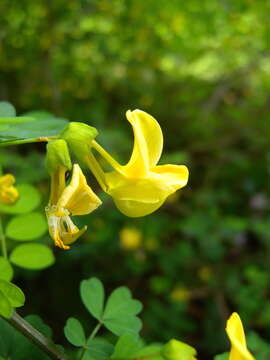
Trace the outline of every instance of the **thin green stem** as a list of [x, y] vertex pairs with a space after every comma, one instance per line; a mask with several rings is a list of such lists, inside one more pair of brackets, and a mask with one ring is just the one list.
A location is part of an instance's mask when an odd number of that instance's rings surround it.
[[99, 330], [103, 324], [100, 321], [93, 330], [87, 340], [84, 348], [83, 349], [80, 357], [79, 360], [82, 360], [84, 355], [88, 349], [89, 347], [89, 345], [96, 335]]
[[3, 229], [2, 220], [1, 215], [0, 217], [0, 238], [1, 246], [3, 257], [7, 259], [7, 252], [6, 241]]
[[57, 136], [51, 136], [47, 137], [40, 137], [27, 139], [17, 140], [6, 141], [0, 142], [0, 147], [16, 145], [24, 144], [29, 143], [46, 142], [47, 142], [51, 139], [55, 139], [59, 137]]
[[109, 154], [109, 153], [94, 140], [92, 142], [92, 147], [110, 164], [113, 168], [118, 169], [122, 166]]
[[5, 320], [13, 327], [32, 342], [32, 343], [36, 345], [53, 360], [68, 360], [68, 357], [60, 350], [56, 347], [50, 339], [46, 337], [25, 320], [19, 316], [15, 311], [10, 319], [2, 318]]
[[107, 188], [104, 171], [103, 171], [98, 162], [95, 158], [91, 151], [90, 151], [85, 161], [96, 178], [99, 184], [103, 190], [104, 191], [106, 192]]

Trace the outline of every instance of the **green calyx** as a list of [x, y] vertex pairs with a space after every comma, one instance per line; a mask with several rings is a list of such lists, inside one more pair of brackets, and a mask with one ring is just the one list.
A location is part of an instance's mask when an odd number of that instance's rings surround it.
[[61, 166], [71, 171], [72, 165], [68, 148], [67, 143], [64, 139], [58, 139], [56, 140], [49, 141], [47, 145], [46, 164], [48, 171], [51, 174], [55, 173], [59, 168]]
[[59, 136], [67, 142], [70, 149], [80, 161], [85, 162], [85, 160], [89, 154], [92, 140], [98, 135], [97, 129], [86, 124], [78, 122], [70, 122], [66, 128], [62, 132]]

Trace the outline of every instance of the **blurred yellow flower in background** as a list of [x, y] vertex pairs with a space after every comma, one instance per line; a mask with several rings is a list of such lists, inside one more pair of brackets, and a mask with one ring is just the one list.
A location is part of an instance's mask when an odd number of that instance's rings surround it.
[[121, 247], [126, 250], [134, 250], [140, 247], [142, 242], [142, 234], [137, 228], [125, 227], [120, 231], [119, 235]]
[[0, 176], [0, 202], [2, 202], [6, 204], [11, 204], [15, 203], [19, 196], [18, 190], [13, 186], [15, 182], [15, 177], [11, 174], [6, 174], [2, 176]]
[[190, 300], [191, 296], [191, 291], [184, 287], [179, 286], [177, 287], [176, 287], [171, 291], [170, 296], [171, 300], [175, 301], [176, 302], [186, 302], [186, 301]]
[[244, 330], [243, 327], [241, 320], [238, 314], [234, 312], [230, 317], [227, 322], [226, 331], [228, 336], [231, 343], [231, 350], [229, 356], [229, 360], [255, 360], [255, 359], [251, 354], [247, 348]]

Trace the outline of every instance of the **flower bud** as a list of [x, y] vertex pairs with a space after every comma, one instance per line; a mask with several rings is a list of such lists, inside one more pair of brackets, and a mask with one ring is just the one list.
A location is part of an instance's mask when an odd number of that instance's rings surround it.
[[61, 139], [56, 139], [58, 140], [49, 141], [47, 145], [46, 164], [46, 166], [50, 174], [52, 174], [56, 172], [60, 166], [61, 166], [69, 170], [72, 168], [72, 164], [67, 144], [65, 140]]
[[75, 155], [78, 159], [84, 162], [89, 154], [92, 140], [98, 135], [97, 129], [86, 124], [78, 122], [70, 122], [59, 136], [67, 142], [70, 149]]
[[189, 345], [175, 339], [171, 339], [167, 344], [165, 344], [161, 351], [161, 355], [167, 360], [195, 360], [196, 350], [192, 347]]

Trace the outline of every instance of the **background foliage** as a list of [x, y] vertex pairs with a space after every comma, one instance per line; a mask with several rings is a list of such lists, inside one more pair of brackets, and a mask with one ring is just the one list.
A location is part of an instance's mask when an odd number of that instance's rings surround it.
[[[79, 220], [89, 225], [89, 231], [70, 251], [64, 252], [55, 248], [56, 264], [42, 272], [17, 269], [17, 283], [30, 295], [23, 310], [25, 314], [40, 313], [53, 328], [57, 342], [63, 339], [62, 328], [68, 312], [83, 320], [85, 313], [78, 296], [79, 280], [97, 275], [110, 290], [122, 284], [132, 289], [133, 294], [143, 302], [143, 335], [150, 341], [165, 341], [173, 337], [187, 341], [207, 355], [227, 350], [224, 332], [224, 321], [232, 310], [238, 311], [245, 323], [250, 324], [256, 332], [269, 341], [270, 314], [269, 287], [270, 229], [269, 206], [269, 136], [270, 130], [269, 113], [270, 73], [269, 42], [269, 2], [249, 0], [205, 1], [125, 0], [77, 0], [46, 2], [39, 0], [2, 0], [0, 4], [0, 97], [13, 103], [20, 113], [35, 109], [44, 109], [73, 121], [83, 121], [98, 128], [100, 142], [124, 162], [131, 149], [131, 132], [124, 118], [126, 109], [140, 108], [156, 116], [164, 130], [165, 153], [161, 161], [187, 164], [191, 173], [189, 185], [155, 214], [139, 219], [128, 219], [116, 211], [110, 199], [102, 195], [104, 205], [88, 217]], [[4, 169], [15, 173], [19, 184], [32, 184], [40, 191], [43, 208], [48, 198], [48, 176], [44, 168], [44, 146], [32, 144], [0, 153]], [[95, 190], [100, 190], [93, 179], [89, 179]], [[39, 241], [49, 243], [48, 234]], [[8, 230], [12, 238], [12, 224]]]

